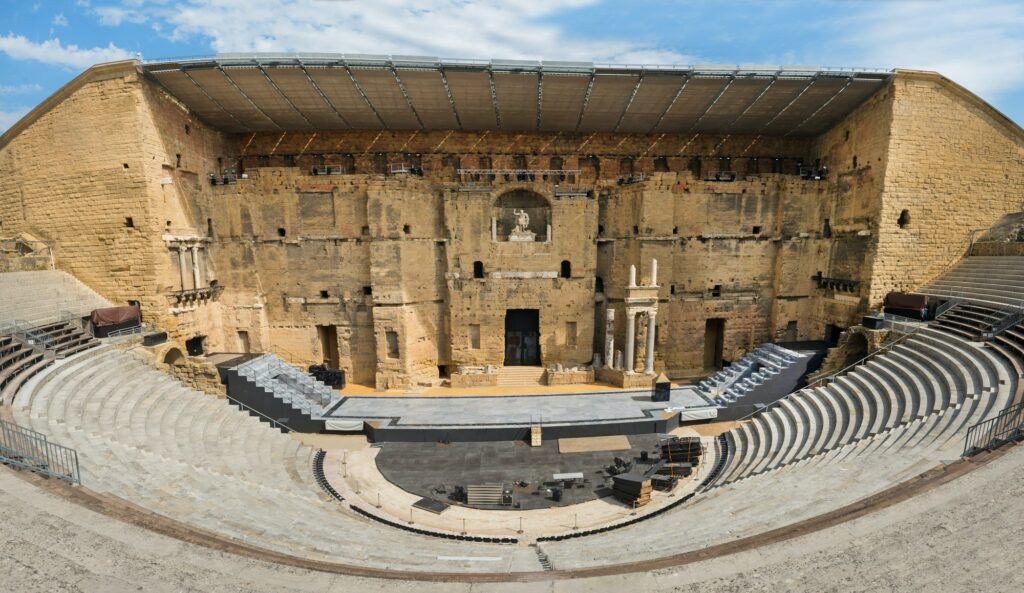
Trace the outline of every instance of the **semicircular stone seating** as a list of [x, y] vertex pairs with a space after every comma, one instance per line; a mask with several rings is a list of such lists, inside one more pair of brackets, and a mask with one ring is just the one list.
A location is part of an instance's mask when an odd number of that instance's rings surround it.
[[459, 542], [409, 533], [364, 518], [323, 494], [312, 477], [312, 449], [223, 400], [188, 388], [128, 353], [105, 346], [68, 358], [34, 377], [17, 393], [13, 411], [17, 422], [78, 451], [83, 485], [95, 491], [120, 497], [155, 513], [264, 548], [301, 557], [396, 570], [486, 571], [507, 570], [522, 563], [522, 569], [538, 570], [536, 554], [512, 546], [474, 542], [475, 551], [501, 561], [473, 562]]
[[[558, 568], [580, 568], [599, 560], [614, 563], [632, 555], [648, 556], [681, 553], [750, 536], [826, 513], [892, 487], [937, 465], [960, 458], [967, 427], [995, 415], [1012, 404], [1022, 377], [1012, 362], [993, 351], [932, 327], [924, 327], [885, 353], [876, 356], [828, 385], [799, 390], [724, 435], [729, 453], [717, 478], [693, 499], [651, 521], [642, 521], [621, 529], [584, 538], [543, 543], [543, 549]], [[686, 528], [665, 529], [665, 522]]]
[[[439, 539], [408, 533], [365, 519], [319, 492], [310, 469], [312, 450], [216, 397], [191, 391], [128, 353], [103, 347], [60, 361], [25, 384], [16, 396], [14, 413], [17, 421], [79, 451], [84, 485], [176, 520], [269, 549], [302, 557], [399, 570], [482, 571], [538, 571], [537, 553], [529, 548]], [[827, 385], [797, 391], [723, 436], [729, 453], [716, 480], [689, 501], [652, 519], [586, 537], [538, 544], [540, 550], [556, 570], [602, 566], [692, 551], [815, 517], [889, 488], [943, 462], [959, 458], [966, 427], [1007, 407], [1021, 380], [1016, 369], [996, 352], [927, 326], [896, 346]]]

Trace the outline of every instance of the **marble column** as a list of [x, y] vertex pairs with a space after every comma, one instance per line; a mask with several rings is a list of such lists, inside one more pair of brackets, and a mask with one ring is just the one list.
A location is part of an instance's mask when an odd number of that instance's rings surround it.
[[628, 288], [636, 288], [636, 265], [630, 265], [629, 270], [629, 279]]
[[181, 289], [182, 291], [187, 290], [186, 277], [186, 251], [184, 245], [177, 245], [180, 275]]
[[633, 374], [635, 362], [634, 355], [635, 329], [635, 312], [627, 310], [626, 325], [626, 336], [624, 364], [622, 370], [628, 374]]
[[649, 375], [654, 373], [654, 358], [655, 338], [656, 312], [652, 310], [648, 312], [648, 323], [646, 340], [645, 361], [645, 366], [644, 373]]
[[606, 363], [608, 368], [614, 368], [615, 361], [614, 360], [614, 324], [615, 310], [609, 308], [606, 312], [605, 343], [605, 355]]
[[657, 286], [657, 259], [652, 259], [651, 265], [650, 282], [650, 286]]
[[198, 289], [201, 287], [200, 273], [199, 250], [198, 246], [192, 246], [191, 248], [193, 280], [193, 288]]
[[494, 216], [491, 219], [491, 242], [497, 242], [497, 220]]

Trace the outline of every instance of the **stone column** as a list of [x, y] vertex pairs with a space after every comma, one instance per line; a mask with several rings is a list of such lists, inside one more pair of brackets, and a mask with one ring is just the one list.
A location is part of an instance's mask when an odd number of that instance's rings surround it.
[[636, 265], [630, 265], [629, 272], [629, 279], [628, 288], [632, 288], [636, 287]]
[[605, 345], [605, 353], [606, 363], [608, 368], [614, 368], [615, 361], [614, 360], [614, 324], [615, 310], [610, 308], [606, 312]]
[[497, 220], [494, 216], [491, 219], [491, 242], [497, 242]]
[[546, 239], [545, 243], [551, 243], [552, 239], [552, 228], [550, 223], [548, 223], [546, 227], [546, 233], [547, 231]]
[[178, 245], [177, 248], [178, 253], [179, 265], [181, 288], [182, 291], [187, 290], [186, 277], [186, 251], [184, 245]]
[[644, 373], [648, 375], [653, 374], [654, 370], [655, 327], [656, 323], [656, 311], [652, 310], [648, 312], [648, 323], [646, 340], [645, 363]]
[[650, 280], [650, 286], [657, 286], [657, 259], [652, 259], [651, 267]]
[[200, 281], [200, 273], [199, 250], [198, 246], [192, 246], [191, 250], [193, 270], [193, 276], [194, 288], [198, 290], [201, 286]]
[[[635, 312], [627, 310], [626, 325], [626, 336], [624, 365], [622, 370], [628, 374], [633, 374], [635, 362], [634, 355], [635, 329]], [[630, 269], [635, 271], [635, 267]]]

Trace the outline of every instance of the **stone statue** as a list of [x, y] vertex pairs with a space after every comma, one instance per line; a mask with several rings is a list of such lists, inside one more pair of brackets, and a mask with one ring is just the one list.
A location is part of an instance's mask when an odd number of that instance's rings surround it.
[[535, 241], [536, 234], [528, 230], [530, 218], [528, 213], [524, 210], [520, 209], [513, 209], [513, 217], [515, 222], [515, 226], [509, 236], [509, 241], [518, 242], [530, 242]]
[[514, 210], [513, 213], [516, 221], [515, 232], [522, 233], [528, 230], [529, 221], [530, 219], [528, 214], [523, 210]]

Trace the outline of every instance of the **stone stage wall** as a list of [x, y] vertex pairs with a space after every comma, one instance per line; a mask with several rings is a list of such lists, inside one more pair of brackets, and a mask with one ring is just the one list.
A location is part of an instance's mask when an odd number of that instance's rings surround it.
[[[624, 297], [629, 265], [636, 265], [643, 281], [653, 258], [659, 262], [655, 369], [679, 376], [704, 371], [707, 319], [723, 319], [722, 357], [733, 360], [765, 341], [821, 339], [828, 326], [847, 327], [891, 290], [918, 287], [963, 254], [969, 232], [1023, 207], [1024, 157], [1021, 130], [975, 97], [934, 73], [904, 72], [821, 137], [805, 137], [413, 131], [326, 130], [230, 135], [211, 129], [127, 63], [95, 67], [70, 83], [0, 139], [0, 237], [23, 233], [54, 242], [55, 263], [116, 303], [141, 300], [146, 321], [160, 326], [183, 352], [185, 340], [204, 335], [207, 351], [273, 351], [298, 364], [328, 361], [346, 371], [350, 381], [385, 388], [435, 383], [459, 366], [503, 365], [506, 353], [505, 313], [509, 308], [538, 310], [540, 363], [582, 367], [603, 349], [605, 311], [616, 309], [615, 340], [620, 349], [625, 338]], [[533, 242], [507, 242], [512, 194], [531, 203]], [[480, 180], [459, 176], [458, 169], [564, 169], [566, 176]], [[800, 163], [829, 169], [824, 180], [801, 179]], [[209, 174], [246, 174], [234, 184], [211, 185]], [[733, 170], [737, 181], [707, 181], [710, 171]], [[637, 367], [642, 369], [646, 324], [637, 331]], [[345, 175], [311, 175], [316, 165], [346, 168]], [[389, 173], [399, 163], [423, 174]]]

